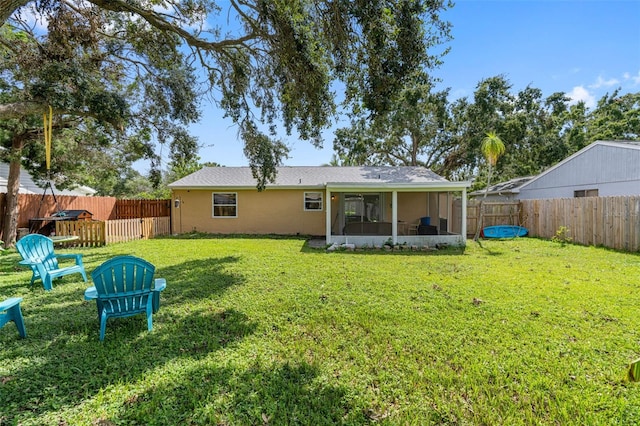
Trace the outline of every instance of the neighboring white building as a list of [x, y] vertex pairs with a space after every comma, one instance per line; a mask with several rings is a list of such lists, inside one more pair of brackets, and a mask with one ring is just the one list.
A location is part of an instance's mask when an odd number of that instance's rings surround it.
[[[521, 178], [498, 184], [490, 188], [486, 201], [496, 201], [520, 199], [538, 199], [588, 197], [592, 196], [597, 197], [640, 195], [640, 141], [596, 141], [545, 171], [534, 177]], [[476, 198], [482, 197], [484, 190], [474, 192], [469, 195]]]
[[[20, 174], [20, 181], [19, 194], [42, 194], [45, 189], [37, 185], [30, 174], [25, 169], [21, 169]], [[78, 186], [72, 189], [61, 190], [57, 188], [52, 184], [55, 195], [86, 196], [93, 196], [98, 191], [86, 186]], [[0, 193], [7, 193], [7, 181], [9, 173], [9, 164], [5, 163], [0, 163]]]

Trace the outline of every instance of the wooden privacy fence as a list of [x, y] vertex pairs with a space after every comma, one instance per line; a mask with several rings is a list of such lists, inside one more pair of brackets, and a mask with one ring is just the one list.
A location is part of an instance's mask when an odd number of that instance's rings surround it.
[[[38, 217], [48, 217], [60, 210], [85, 210], [91, 212], [93, 219], [102, 221], [120, 219], [170, 216], [171, 199], [147, 200], [133, 200], [117, 199], [113, 197], [94, 197], [57, 195], [55, 198], [51, 195], [25, 194], [18, 194], [18, 227], [29, 227], [29, 220]], [[4, 211], [6, 202], [6, 194], [0, 193], [0, 211]]]
[[56, 235], [61, 236], [71, 235], [80, 237], [78, 240], [66, 243], [67, 246], [80, 246], [84, 247], [97, 246], [114, 243], [143, 239], [149, 239], [157, 236], [170, 234], [170, 217], [153, 217], [155, 218], [123, 219], [103, 221], [60, 221], [56, 222]]
[[[520, 201], [510, 201], [494, 202], [472, 199], [467, 202], [467, 235], [474, 235], [479, 226], [483, 228], [489, 226], [506, 224], [511, 225], [520, 225]], [[482, 225], [480, 222], [480, 209], [482, 208], [484, 212], [482, 216]]]
[[546, 238], [553, 238], [561, 228], [565, 228], [566, 234], [573, 242], [586, 245], [604, 246], [610, 248], [635, 252], [640, 250], [640, 196], [627, 196], [625, 197], [592, 197], [526, 200], [521, 200], [521, 225], [528, 229], [531, 236]]
[[167, 199], [148, 200], [132, 199], [118, 199], [115, 205], [115, 211], [116, 219], [140, 218], [153, 217], [159, 217], [170, 216], [171, 200]]

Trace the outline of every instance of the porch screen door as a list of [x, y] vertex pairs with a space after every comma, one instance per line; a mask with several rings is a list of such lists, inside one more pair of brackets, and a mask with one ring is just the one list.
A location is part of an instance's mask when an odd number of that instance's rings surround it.
[[345, 220], [345, 224], [352, 222], [378, 222], [384, 220], [382, 209], [382, 194], [378, 193], [372, 193], [358, 194], [348, 193], [344, 195], [344, 205], [343, 212]]

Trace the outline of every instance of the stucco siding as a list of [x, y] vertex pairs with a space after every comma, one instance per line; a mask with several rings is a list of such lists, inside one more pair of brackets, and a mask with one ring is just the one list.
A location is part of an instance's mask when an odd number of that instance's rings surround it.
[[[324, 204], [322, 211], [304, 211], [304, 192], [322, 192], [315, 190], [269, 190], [261, 192], [254, 190], [237, 190], [225, 189], [220, 191], [210, 190], [174, 190], [174, 200], [180, 200], [180, 207], [172, 209], [172, 215], [173, 233], [182, 233], [194, 231], [221, 234], [232, 234], [237, 233], [246, 234], [325, 235]], [[232, 192], [237, 194], [237, 217], [212, 217], [213, 204], [212, 197], [213, 192]]]
[[607, 145], [594, 145], [593, 147], [572, 158], [522, 187], [518, 199], [555, 198], [561, 198], [574, 197], [574, 190], [598, 189], [598, 196], [633, 195], [640, 194], [640, 150]]
[[421, 217], [426, 216], [428, 202], [427, 199], [428, 193], [398, 193], [398, 218], [399, 220], [411, 225], [416, 225]]

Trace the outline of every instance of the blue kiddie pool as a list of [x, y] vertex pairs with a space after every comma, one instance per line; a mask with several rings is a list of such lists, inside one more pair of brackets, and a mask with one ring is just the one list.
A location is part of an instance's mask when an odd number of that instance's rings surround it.
[[483, 234], [484, 238], [508, 238], [523, 237], [528, 234], [528, 229], [520, 226], [512, 225], [497, 225], [483, 228]]

